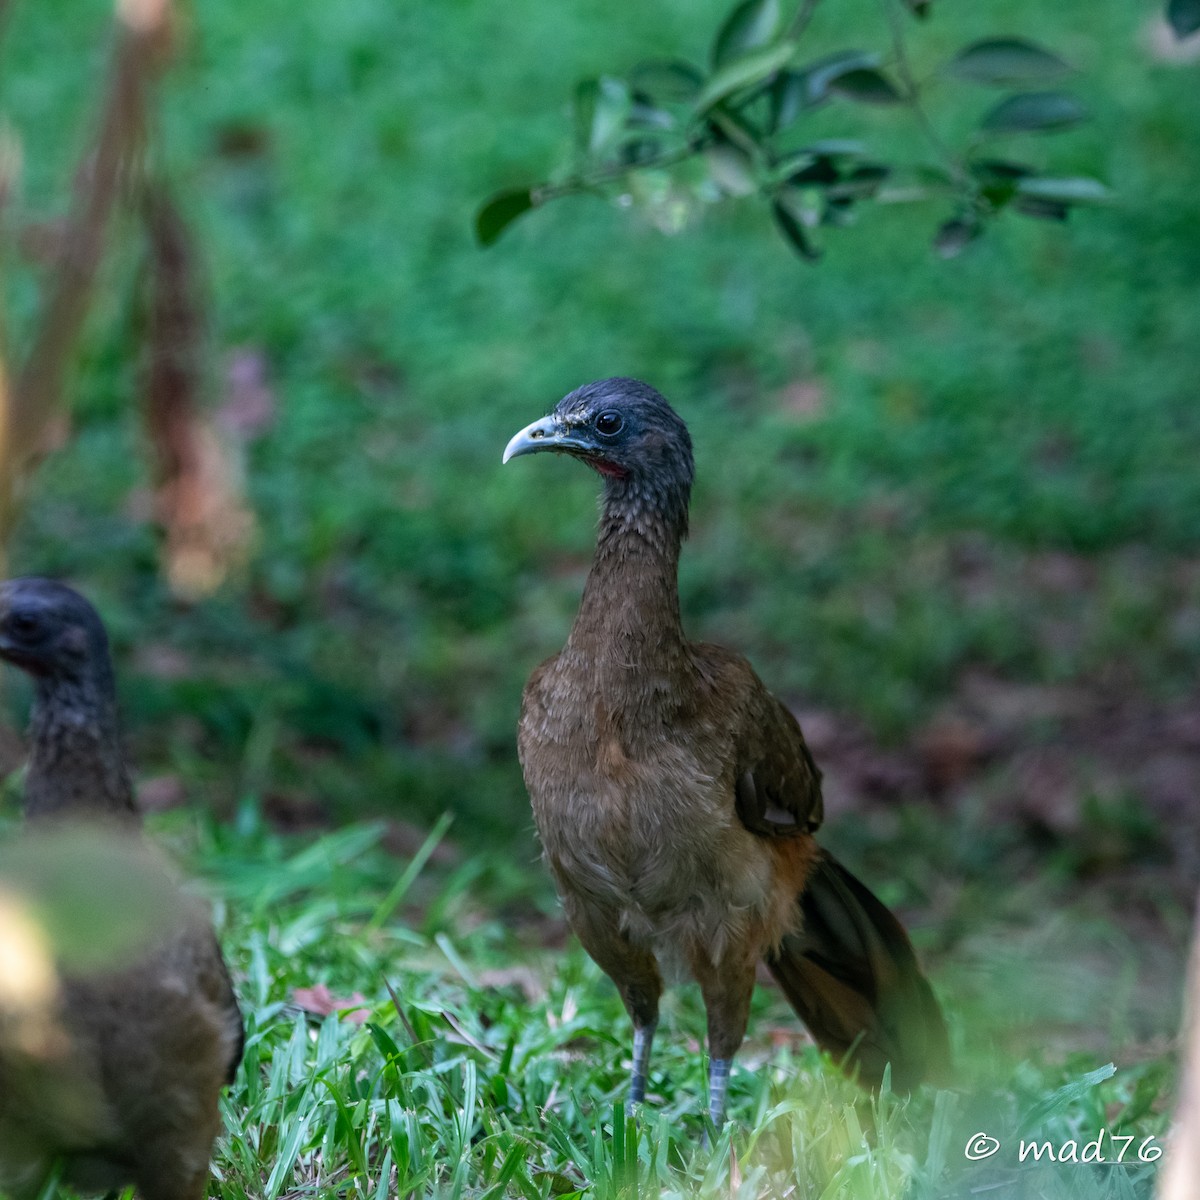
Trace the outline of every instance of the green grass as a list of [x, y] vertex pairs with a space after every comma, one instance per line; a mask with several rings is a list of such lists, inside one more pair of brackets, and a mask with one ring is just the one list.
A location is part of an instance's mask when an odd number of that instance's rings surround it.
[[[579, 950], [532, 945], [521, 924], [496, 915], [527, 893], [510, 868], [476, 862], [416, 877], [402, 897], [394, 881], [402, 866], [377, 852], [378, 827], [352, 826], [306, 845], [286, 844], [257, 826], [250, 806], [237, 828], [174, 820], [166, 831], [191, 850], [220, 896], [225, 943], [248, 1015], [247, 1062], [224, 1104], [227, 1126], [215, 1164], [221, 1197], [342, 1196], [637, 1197], [689, 1195], [887, 1198], [958, 1197], [990, 1184], [999, 1196], [1149, 1197], [1154, 1168], [1136, 1156], [1156, 1157], [1164, 1128], [1165, 1063], [1146, 1063], [1116, 1072], [1084, 1052], [1053, 1060], [996, 1059], [985, 1067], [961, 1045], [963, 1037], [986, 1038], [986, 1028], [954, 1026], [964, 1078], [957, 1091], [868, 1098], [820, 1058], [777, 993], [761, 991], [731, 1084], [731, 1123], [705, 1148], [703, 1013], [693, 988], [670, 995], [657, 1041], [646, 1104], [633, 1121], [621, 1109], [628, 1066], [629, 1024], [613, 988]], [[1098, 1168], [1018, 1161], [1021, 1140], [1082, 1146], [1100, 1136], [1109, 1161], [1126, 1145], [1126, 1166]], [[319, 982], [341, 998], [362, 993], [366, 1023], [308, 1016], [289, 1003], [294, 989]], [[983, 1130], [1003, 1143], [995, 1158], [972, 1164], [963, 1154], [969, 1138]]]
[[[1162, 1075], [1136, 1070], [1057, 1095], [1084, 1074], [1082, 1055], [1055, 1065], [1009, 1064], [1001, 1078], [973, 1080], [965, 1092], [868, 1101], [809, 1048], [777, 1037], [796, 1023], [776, 996], [760, 997], [731, 1093], [734, 1124], [703, 1150], [703, 1022], [696, 995], [685, 993], [669, 1004], [656, 1051], [648, 1101], [638, 1122], [626, 1124], [620, 1111], [628, 1059], [629, 1025], [613, 989], [578, 950], [531, 952], [468, 891], [437, 881], [420, 926], [378, 921], [382, 879], [373, 886], [360, 865], [368, 832], [356, 827], [256, 871], [252, 890], [225, 876], [231, 895], [227, 934], [252, 1012], [248, 1068], [226, 1105], [230, 1132], [220, 1160], [223, 1196], [276, 1196], [309, 1184], [322, 1194], [545, 1195], [584, 1190], [597, 1197], [715, 1194], [873, 1197], [963, 1195], [973, 1183], [1013, 1178], [1008, 1194], [1037, 1180], [1045, 1195], [1146, 1195], [1149, 1167], [1115, 1171], [1016, 1169], [1015, 1152], [971, 1169], [961, 1151], [978, 1124], [1013, 1149], [1018, 1137], [1084, 1142], [1104, 1130], [1136, 1136], [1135, 1148], [1162, 1131], [1162, 1115], [1147, 1111], [1162, 1087]], [[331, 1018], [319, 1023], [287, 1009], [290, 988], [325, 980], [338, 995], [365, 994], [371, 1017], [362, 1028]], [[279, 850], [253, 841], [239, 848], [259, 862]], [[207, 848], [208, 863], [220, 872], [228, 843]], [[731, 1153], [741, 1174], [741, 1187], [728, 1183]]]
[[[547, 887], [531, 889], [526, 866], [488, 855], [438, 863], [443, 821], [411, 857], [398, 859], [384, 850], [382, 824], [354, 824], [314, 839], [285, 839], [267, 829], [251, 799], [230, 824], [179, 812], [152, 822], [152, 831], [203, 878], [243, 1009], [247, 1034], [244, 1062], [222, 1101], [224, 1128], [214, 1153], [211, 1196], [229, 1200], [276, 1200], [280, 1197], [583, 1197], [605, 1200], [684, 1196], [868, 1200], [947, 1200], [981, 1193], [1055, 1200], [1149, 1198], [1165, 1128], [1172, 1066], [1162, 1053], [1117, 1067], [1091, 1049], [1014, 1051], [1005, 1043], [1022, 1023], [1027, 1046], [1040, 1018], [1022, 1002], [1031, 987], [994, 948], [986, 957], [999, 991], [991, 1007], [968, 1015], [961, 986], [935, 968], [935, 981], [948, 1003], [957, 1070], [953, 1089], [895, 1096], [886, 1083], [877, 1096], [861, 1092], [815, 1049], [775, 989], [760, 988], [731, 1080], [729, 1125], [713, 1131], [705, 1118], [704, 1014], [694, 987], [668, 991], [649, 1076], [647, 1102], [628, 1119], [623, 1109], [631, 1045], [629, 1023], [613, 987], [575, 944], [566, 945]], [[298, 990], [323, 985], [348, 1011], [323, 1017], [304, 1010]], [[1060, 964], [1054, 983], [1058, 1019], [1080, 1019], [1061, 991], [1089, 984]], [[95, 901], [94, 911], [128, 902], [148, 877]], [[985, 1135], [999, 1143], [995, 1155], [974, 1161], [965, 1153]], [[19, 823], [5, 817], [4, 843], [19, 847]], [[1032, 1142], [1043, 1148], [1040, 1161], [1021, 1149]], [[1109, 987], [1102, 1004], [1118, 1003]]]

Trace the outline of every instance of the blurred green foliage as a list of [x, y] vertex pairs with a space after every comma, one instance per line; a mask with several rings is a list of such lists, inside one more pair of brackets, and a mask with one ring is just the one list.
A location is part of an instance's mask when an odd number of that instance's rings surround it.
[[[912, 33], [916, 54], [936, 62], [970, 39], [1021, 31], [1070, 60], [1094, 120], [1054, 146], [1060, 167], [1109, 181], [1119, 201], [1060, 227], [1012, 220], [950, 264], [931, 256], [923, 231], [936, 214], [873, 208], [855, 230], [832, 230], [817, 270], [786, 254], [760, 211], [719, 205], [676, 238], [586, 197], [549, 207], [484, 254], [473, 243], [471, 213], [489, 189], [536, 177], [569, 137], [564, 111], [575, 80], [681, 51], [702, 58], [724, 0], [612, 8], [597, 2], [448, 3], [226, 4], [197, 0], [163, 98], [161, 153], [207, 260], [214, 400], [235, 346], [265, 355], [277, 419], [247, 451], [248, 487], [262, 533], [254, 564], [212, 601], [185, 610], [169, 602], [157, 574], [153, 533], [130, 498], [147, 485], [136, 401], [139, 330], [133, 227], [119, 232], [77, 375], [75, 439], [40, 472], [12, 556], [13, 571], [66, 574], [94, 597], [112, 627], [128, 724], [142, 770], [179, 772], [192, 792], [226, 804], [246, 790], [426, 818], [446, 807], [470, 818], [459, 828], [526, 838], [529, 824], [512, 741], [523, 678], [565, 638], [591, 550], [594, 480], [566, 461], [499, 469], [505, 439], [579, 382], [613, 373], [643, 376], [665, 391], [691, 424], [699, 483], [681, 590], [690, 629], [745, 650], [780, 694], [859, 714], [887, 738], [908, 735], [968, 664], [1031, 679], [1093, 679], [1118, 668], [1139, 686], [1166, 692], [1190, 686], [1200, 663], [1200, 629], [1177, 616], [1200, 534], [1200, 427], [1194, 309], [1200, 276], [1197, 67], [1158, 61], [1142, 36], [1154, 9], [1114, 0], [946, 6]], [[0, 107], [24, 149], [25, 175], [5, 217], [12, 231], [60, 210], [103, 55], [107, 5], [65, 0], [54, 21], [35, 3], [14, 4], [0, 42]], [[1031, 602], [1021, 583], [1025, 556], [1055, 548], [1087, 556], [1098, 572], [1092, 594]], [[14, 347], [28, 324], [35, 269], [9, 255], [4, 276]], [[869, 145], [909, 137], [892, 111], [839, 111]], [[982, 543], [993, 565], [992, 585], [968, 588], [960, 562]], [[1080, 634], [1063, 644], [1039, 624], [1056, 602]], [[814, 51], [845, 46], [845, 27], [813, 23]], [[952, 135], [995, 98], [980, 90], [976, 107], [944, 114]], [[856, 21], [853, 4], [823, 6], [821, 20]]]

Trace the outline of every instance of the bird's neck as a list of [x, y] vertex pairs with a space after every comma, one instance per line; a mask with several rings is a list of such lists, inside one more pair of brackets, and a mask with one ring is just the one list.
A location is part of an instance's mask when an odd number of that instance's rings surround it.
[[133, 792], [121, 751], [115, 697], [109, 679], [93, 678], [45, 681], [39, 686], [31, 722], [31, 750], [25, 786], [25, 810], [29, 819], [63, 815], [78, 816], [116, 816], [135, 819], [137, 815]]
[[659, 676], [676, 675], [689, 658], [680, 618], [678, 586], [678, 565], [687, 509], [673, 519], [667, 514], [614, 501], [611, 491], [605, 502], [593, 563], [586, 582], [580, 609], [564, 652], [595, 673], [600, 690], [608, 695], [645, 685]]

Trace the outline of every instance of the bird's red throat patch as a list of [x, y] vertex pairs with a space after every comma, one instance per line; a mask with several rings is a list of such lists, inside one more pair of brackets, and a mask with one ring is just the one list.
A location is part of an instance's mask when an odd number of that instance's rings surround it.
[[590, 457], [585, 461], [599, 473], [605, 477], [622, 479], [628, 477], [629, 471], [611, 461]]

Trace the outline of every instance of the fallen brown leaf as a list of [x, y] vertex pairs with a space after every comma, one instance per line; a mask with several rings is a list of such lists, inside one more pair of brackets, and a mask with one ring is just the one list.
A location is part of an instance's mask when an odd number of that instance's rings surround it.
[[371, 1016], [369, 1008], [361, 1007], [365, 1002], [365, 998], [360, 992], [355, 992], [348, 998], [335, 998], [325, 983], [319, 983], [309, 988], [294, 988], [291, 1000], [302, 1010], [313, 1015], [326, 1016], [341, 1012], [346, 1014], [345, 1019], [355, 1024], [363, 1024]]

